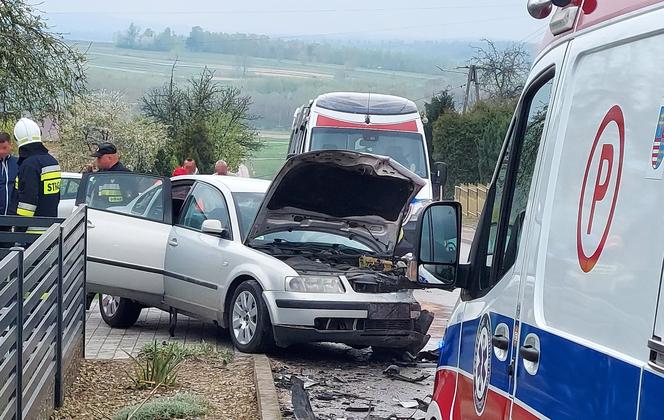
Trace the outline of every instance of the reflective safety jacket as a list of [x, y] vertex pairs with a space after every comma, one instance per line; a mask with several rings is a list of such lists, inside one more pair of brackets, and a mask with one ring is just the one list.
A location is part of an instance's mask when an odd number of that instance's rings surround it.
[[[57, 217], [60, 197], [61, 170], [57, 160], [49, 154], [47, 149], [40, 143], [25, 145], [18, 150], [20, 154], [18, 175], [16, 179], [16, 187], [18, 194], [18, 202], [17, 215], [29, 217], [35, 216], [50, 217]], [[27, 233], [40, 233], [46, 230], [45, 228], [30, 228]]]

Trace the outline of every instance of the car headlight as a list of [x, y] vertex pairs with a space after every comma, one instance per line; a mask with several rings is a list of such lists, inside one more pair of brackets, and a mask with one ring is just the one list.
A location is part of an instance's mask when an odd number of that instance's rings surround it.
[[419, 215], [424, 208], [434, 200], [426, 199], [413, 199], [409, 206], [406, 216], [403, 223], [413, 222], [417, 221]]
[[312, 293], [345, 293], [345, 289], [339, 277], [335, 276], [325, 276], [308, 275], [304, 276], [298, 276], [286, 277], [285, 282], [285, 287], [286, 291]]

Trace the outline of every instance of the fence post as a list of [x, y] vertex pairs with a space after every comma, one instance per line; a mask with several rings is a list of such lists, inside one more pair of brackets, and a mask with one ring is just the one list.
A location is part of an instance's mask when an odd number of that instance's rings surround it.
[[62, 337], [63, 335], [63, 312], [64, 308], [63, 301], [63, 230], [62, 225], [59, 226], [58, 249], [58, 267], [57, 290], [56, 338], [56, 361], [55, 384], [54, 396], [56, 409], [64, 404], [64, 396], [62, 391], [63, 357], [62, 359], [63, 351]]
[[86, 204], [84, 210], [84, 219], [83, 223], [85, 227], [84, 232], [84, 246], [83, 283], [83, 292], [82, 303], [83, 307], [82, 314], [82, 335], [81, 356], [84, 360], [85, 356], [86, 338], [86, 320], [87, 316], [86, 312], [87, 306], [87, 267], [88, 233], [87, 225], [88, 209]]
[[20, 420], [23, 416], [23, 368], [23, 308], [24, 292], [23, 288], [24, 274], [24, 263], [23, 256], [24, 249], [19, 247], [13, 247], [9, 251], [16, 251], [19, 255], [17, 279], [17, 317], [16, 362], [16, 418]]

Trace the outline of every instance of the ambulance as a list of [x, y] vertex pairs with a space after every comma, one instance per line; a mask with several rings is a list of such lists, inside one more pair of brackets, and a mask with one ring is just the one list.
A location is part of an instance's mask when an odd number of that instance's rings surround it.
[[440, 162], [430, 163], [422, 120], [415, 103], [408, 99], [396, 96], [376, 93], [344, 92], [333, 92], [320, 95], [308, 103], [296, 109], [293, 120], [288, 152], [288, 157], [311, 151], [326, 150], [346, 150], [388, 156], [421, 178], [425, 184], [410, 204], [404, 222], [401, 239], [396, 251], [399, 256], [411, 252], [418, 214], [425, 205], [441, 195], [440, 186], [444, 183], [446, 176], [446, 165]]
[[661, 290], [664, 265], [664, 81], [664, 0], [529, 0], [528, 11], [541, 20], [551, 15], [547, 38], [533, 66], [503, 147], [466, 263], [460, 260], [461, 219], [459, 203], [437, 202], [424, 208], [416, 233], [417, 280], [427, 286], [461, 291], [443, 338], [433, 397], [425, 420], [535, 418], [574, 419], [664, 419], [664, 297]]

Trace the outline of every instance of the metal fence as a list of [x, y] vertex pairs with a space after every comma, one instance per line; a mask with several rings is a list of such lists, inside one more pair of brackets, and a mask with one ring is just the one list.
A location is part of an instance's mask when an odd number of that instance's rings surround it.
[[[80, 207], [64, 221], [51, 219], [51, 226], [27, 248], [11, 248], [0, 262], [0, 420], [48, 417], [53, 408], [62, 405], [64, 398], [64, 376], [65, 366], [71, 358], [81, 356], [84, 347], [85, 313], [86, 211], [86, 207]], [[40, 220], [40, 226], [47, 226], [47, 220]], [[2, 241], [11, 234], [4, 233]]]
[[482, 211], [485, 202], [488, 189], [488, 185], [480, 184], [462, 184], [455, 187], [455, 192], [454, 197], [456, 201], [462, 204], [462, 211], [464, 216], [478, 217]]

